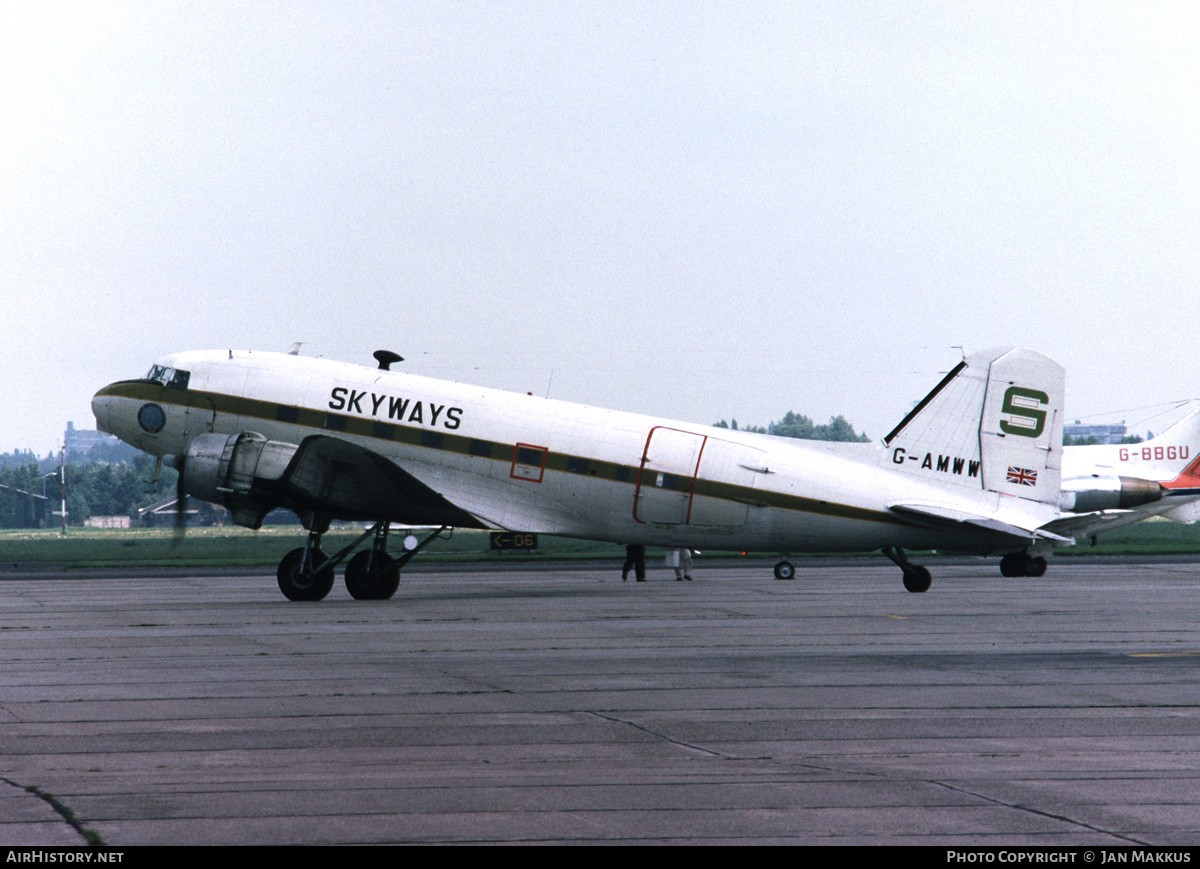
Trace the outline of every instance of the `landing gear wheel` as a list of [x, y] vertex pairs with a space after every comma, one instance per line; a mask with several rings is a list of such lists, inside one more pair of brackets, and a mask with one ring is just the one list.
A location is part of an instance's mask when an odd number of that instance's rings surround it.
[[400, 571], [398, 563], [385, 553], [374, 552], [374, 564], [372, 564], [372, 551], [362, 551], [353, 556], [347, 564], [344, 578], [346, 587], [351, 596], [357, 600], [389, 600], [396, 592], [400, 579]]
[[931, 585], [931, 573], [926, 567], [918, 565], [912, 565], [907, 569], [903, 571], [903, 583], [906, 590], [913, 593], [922, 593], [928, 590]]
[[882, 553], [902, 569], [903, 584], [906, 590], [913, 593], [921, 593], [927, 591], [931, 585], [931, 573], [926, 567], [913, 564], [905, 557], [903, 550], [898, 547], [885, 546], [881, 548]]
[[1003, 577], [1011, 578], [1025, 576], [1025, 564], [1026, 556], [1022, 553], [1010, 553], [1002, 558], [1000, 564], [1000, 571]]
[[1026, 553], [1011, 553], [1002, 558], [999, 569], [1004, 577], [1039, 577], [1044, 576], [1047, 570], [1047, 561], [1043, 556], [1031, 557]]
[[[334, 572], [332, 566], [327, 566], [315, 571], [307, 571], [303, 569], [305, 561], [305, 548], [301, 547], [290, 551], [280, 562], [277, 573], [278, 585], [284, 596], [293, 601], [320, 601], [328, 594], [334, 583]], [[310, 563], [322, 564], [326, 560], [324, 554], [318, 549], [312, 549]]]
[[795, 567], [791, 562], [784, 560], [776, 564], [774, 568], [774, 575], [776, 580], [790, 580], [795, 578]]

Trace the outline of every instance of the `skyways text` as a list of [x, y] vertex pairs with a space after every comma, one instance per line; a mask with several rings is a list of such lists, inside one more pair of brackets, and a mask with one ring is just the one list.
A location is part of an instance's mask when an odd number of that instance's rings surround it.
[[393, 420], [399, 423], [405, 423], [456, 430], [461, 425], [463, 409], [424, 401], [379, 394], [345, 387], [333, 387], [328, 405], [331, 410], [351, 412], [376, 418]]

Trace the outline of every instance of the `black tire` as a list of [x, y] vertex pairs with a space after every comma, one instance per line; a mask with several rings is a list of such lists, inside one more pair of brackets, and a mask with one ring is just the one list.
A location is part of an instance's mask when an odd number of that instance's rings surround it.
[[[292, 601], [321, 601], [330, 591], [334, 583], [334, 571], [330, 565], [311, 573], [305, 573], [300, 570], [304, 560], [305, 549], [301, 547], [291, 551], [281, 560], [277, 572], [278, 585], [285, 597]], [[319, 550], [313, 550], [312, 555], [314, 562], [319, 563], [324, 562], [326, 556]]]
[[1026, 558], [1023, 553], [1010, 553], [1002, 558], [1000, 562], [1000, 571], [1002, 575], [1007, 578], [1021, 577], [1026, 575]]
[[400, 579], [400, 571], [396, 561], [385, 553], [378, 553], [375, 557], [376, 562], [373, 576], [368, 574], [368, 567], [371, 561], [371, 551], [362, 551], [353, 556], [347, 564], [344, 579], [347, 590], [355, 600], [389, 600], [396, 592]]
[[906, 590], [913, 593], [922, 593], [928, 590], [931, 585], [931, 573], [925, 566], [913, 565], [903, 573], [903, 583]]
[[775, 565], [774, 570], [775, 579], [780, 580], [791, 580], [795, 578], [795, 567], [791, 562], [784, 560]]
[[1029, 558], [1025, 565], [1025, 576], [1032, 577], [1039, 577], [1044, 576], [1047, 570], [1047, 560], [1043, 557]]

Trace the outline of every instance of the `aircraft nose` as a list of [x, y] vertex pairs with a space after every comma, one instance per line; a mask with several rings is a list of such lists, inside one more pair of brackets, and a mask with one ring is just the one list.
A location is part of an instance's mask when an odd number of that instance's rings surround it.
[[102, 390], [93, 397], [91, 404], [93, 414], [96, 420], [97, 428], [101, 432], [109, 434], [112, 433], [109, 427], [112, 399], [104, 394], [106, 390]]

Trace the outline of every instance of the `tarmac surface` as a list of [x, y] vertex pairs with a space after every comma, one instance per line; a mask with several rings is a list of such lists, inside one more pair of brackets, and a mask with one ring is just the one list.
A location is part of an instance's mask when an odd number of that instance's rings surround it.
[[935, 584], [925, 595], [903, 592], [899, 571], [886, 559], [801, 563], [795, 582], [774, 581], [769, 564], [700, 559], [692, 583], [679, 583], [660, 565], [647, 583], [621, 582], [618, 564], [409, 570], [391, 602], [355, 602], [340, 585], [321, 604], [288, 603], [270, 575], [88, 574], [16, 569], [0, 573], [0, 845], [80, 845], [88, 832], [112, 847], [152, 844], [588, 843], [743, 843], [973, 845], [1197, 845], [1200, 838], [1200, 563], [1058, 560], [1044, 579], [1002, 579], [994, 563], [929, 561]]

